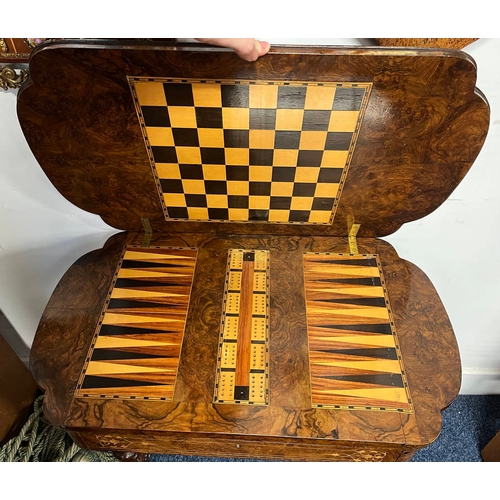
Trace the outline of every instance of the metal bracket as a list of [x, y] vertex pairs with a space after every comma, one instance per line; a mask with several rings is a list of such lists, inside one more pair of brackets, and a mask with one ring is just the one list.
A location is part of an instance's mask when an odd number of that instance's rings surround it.
[[359, 254], [358, 249], [356, 237], [361, 224], [354, 224], [354, 216], [348, 216], [348, 235], [349, 249], [351, 254]]
[[147, 248], [151, 245], [150, 244], [152, 237], [153, 231], [148, 218], [141, 218], [141, 222], [144, 230], [144, 237], [143, 239], [142, 246]]

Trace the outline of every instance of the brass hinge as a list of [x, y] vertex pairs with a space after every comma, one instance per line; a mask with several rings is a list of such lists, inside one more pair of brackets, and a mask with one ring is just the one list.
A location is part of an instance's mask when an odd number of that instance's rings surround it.
[[354, 217], [348, 215], [348, 234], [349, 250], [351, 254], [358, 254], [357, 238], [357, 234], [361, 224], [354, 224]]
[[153, 231], [150, 223], [148, 218], [141, 218], [141, 222], [144, 230], [144, 236], [142, 244], [142, 246], [147, 248], [151, 245], [150, 244], [152, 237]]

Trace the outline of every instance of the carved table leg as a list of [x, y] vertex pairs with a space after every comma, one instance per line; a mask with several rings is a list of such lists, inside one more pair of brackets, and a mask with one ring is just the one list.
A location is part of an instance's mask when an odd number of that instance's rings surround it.
[[120, 452], [116, 451], [112, 454], [121, 462], [147, 462], [148, 460], [149, 455], [147, 454], [142, 453], [126, 452]]

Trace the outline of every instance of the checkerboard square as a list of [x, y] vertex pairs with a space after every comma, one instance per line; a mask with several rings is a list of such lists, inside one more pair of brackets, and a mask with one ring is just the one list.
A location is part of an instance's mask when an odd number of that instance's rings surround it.
[[304, 114], [304, 110], [300, 109], [276, 109], [276, 130], [294, 130], [301, 131], [303, 122]]
[[272, 182], [293, 182], [295, 177], [295, 167], [273, 167], [272, 174]]
[[178, 106], [169, 106], [169, 111], [170, 123], [172, 127], [177, 128], [197, 128], [197, 124], [195, 112], [195, 108]]
[[249, 201], [249, 209], [256, 210], [269, 210], [270, 197], [268, 196], [250, 196]]
[[301, 133], [297, 131], [276, 131], [275, 136], [275, 143], [274, 147], [277, 149], [294, 149], [294, 150], [298, 149], [301, 141]]
[[177, 161], [184, 164], [197, 164], [201, 163], [200, 148], [194, 147], [184, 147], [180, 146], [176, 147]]
[[327, 136], [327, 132], [319, 131], [305, 131], [301, 133], [300, 140], [300, 144], [299, 148], [302, 150], [323, 150], [325, 146]]
[[228, 220], [228, 218], [229, 214], [228, 209], [218, 208], [208, 208], [208, 218], [214, 220]]
[[342, 110], [359, 111], [361, 106], [363, 97], [365, 93], [365, 88], [348, 87], [346, 88], [338, 87], [336, 91], [333, 108], [333, 110]]
[[222, 110], [223, 109], [219, 108], [197, 107], [195, 109], [197, 126], [200, 128], [223, 128]]
[[178, 164], [169, 164], [157, 163], [156, 168], [159, 178], [176, 179], [181, 179], [180, 173], [179, 166]]
[[254, 182], [250, 181], [249, 184], [249, 195], [252, 196], [270, 196], [271, 192], [271, 183], [265, 182]]
[[134, 82], [133, 85], [135, 89], [136, 93], [140, 106], [166, 106], [166, 99], [162, 82]]
[[318, 179], [318, 183], [338, 183], [341, 178], [343, 170], [342, 168], [321, 168]]
[[192, 88], [194, 104], [195, 107], [201, 107], [220, 108], [222, 104], [220, 88], [219, 84], [201, 83], [193, 83]]
[[260, 130], [249, 130], [249, 147], [253, 149], [274, 149], [275, 134], [274, 130]]
[[277, 103], [278, 90], [278, 86], [274, 85], [264, 84], [249, 85], [249, 108], [267, 108], [276, 109]]
[[303, 118], [302, 130], [307, 131], [327, 131], [330, 120], [331, 111], [315, 110], [305, 110]]
[[313, 198], [309, 197], [292, 197], [291, 208], [290, 206], [291, 211], [306, 211], [308, 212], [307, 221], [309, 220], [309, 216], [311, 209], [313, 201]]
[[228, 220], [233, 221], [247, 221], [249, 220], [248, 209], [247, 209], [230, 208], [228, 211], [229, 215], [228, 216]]
[[185, 196], [184, 194], [172, 193], [167, 193], [163, 195], [163, 196], [165, 203], [167, 206], [176, 207], [185, 207], [186, 205], [186, 201]]
[[291, 205], [292, 198], [290, 197], [278, 196], [271, 196], [270, 201], [270, 209], [273, 210], [289, 210]]
[[251, 165], [273, 166], [273, 150], [257, 149], [250, 149], [249, 162], [250, 166]]
[[156, 146], [152, 146], [152, 151], [155, 163], [177, 163], [177, 157], [175, 147]]
[[207, 202], [206, 195], [200, 194], [185, 194], [186, 204], [189, 207], [207, 207]]
[[296, 167], [295, 181], [300, 183], [305, 182], [309, 182], [316, 183], [319, 175], [320, 167]]
[[282, 109], [284, 108], [289, 109], [304, 109], [307, 87], [305, 86], [283, 85], [279, 86], [278, 93], [278, 97], [277, 108]]
[[290, 197], [292, 196], [294, 183], [292, 182], [278, 182], [276, 181], [271, 183], [271, 196], [281, 196]]
[[228, 181], [249, 181], [249, 170], [248, 166], [242, 166], [226, 165], [226, 175]]
[[268, 221], [269, 214], [269, 210], [260, 210], [250, 209], [248, 213], [249, 213], [249, 221], [261, 221], [263, 222]]
[[167, 107], [157, 106], [142, 106], [142, 113], [145, 125], [148, 127], [170, 127], [170, 119]]
[[198, 128], [198, 133], [199, 145], [202, 147], [215, 147], [224, 148], [224, 140], [223, 129]]
[[167, 206], [166, 209], [167, 209], [168, 217], [171, 218], [175, 218], [184, 219], [188, 218], [188, 211], [186, 207], [173, 207]]
[[308, 223], [324, 224], [328, 224], [330, 222], [331, 214], [332, 216], [331, 211], [313, 211], [315, 210], [311, 211]]
[[223, 148], [200, 148], [202, 163], [205, 164], [225, 164], [225, 157]]
[[227, 191], [228, 195], [239, 196], [244, 196], [248, 197], [249, 193], [249, 185], [248, 181], [227, 181]]
[[182, 83], [163, 83], [167, 104], [167, 105], [172, 106], [194, 106], [193, 94], [192, 93], [192, 88], [190, 84]]
[[162, 188], [163, 193], [183, 193], [183, 185], [181, 180], [179, 179], [160, 179], [160, 183]]
[[320, 198], [336, 198], [338, 193], [339, 185], [338, 183], [318, 183], [316, 187], [315, 197]]
[[203, 170], [202, 165], [179, 164], [179, 168], [182, 179], [193, 179], [198, 180], [203, 179]]
[[284, 209], [274, 209], [269, 210], [269, 220], [275, 222], [288, 222], [288, 217], [289, 211]]
[[227, 209], [228, 205], [228, 197], [227, 195], [219, 194], [208, 194], [206, 195], [207, 199], [207, 208], [222, 208]]
[[310, 110], [314, 109], [319, 110], [326, 110], [331, 111], [333, 106], [333, 102], [335, 93], [335, 87], [326, 85], [312, 85], [307, 87], [307, 91], [305, 103], [304, 108]]
[[222, 108], [223, 125], [224, 129], [235, 129], [244, 130], [249, 128], [249, 108]]
[[205, 187], [205, 191], [207, 195], [210, 194], [227, 194], [227, 186], [225, 181], [206, 180], [204, 181]]
[[251, 181], [270, 182], [272, 177], [273, 167], [269, 166], [255, 166], [249, 165], [249, 180]]
[[328, 132], [325, 147], [326, 150], [349, 150], [350, 145], [352, 140], [352, 133], [348, 132]]
[[244, 148], [225, 148], [225, 154], [226, 164], [248, 166], [249, 162], [249, 150]]
[[348, 151], [334, 151], [324, 150], [323, 155], [321, 166], [324, 167], [335, 167], [342, 168], [346, 166], [348, 155]]
[[227, 148], [249, 148], [249, 130], [239, 130], [233, 129], [235, 130], [224, 130], [224, 146]]
[[231, 208], [235, 208], [248, 209], [248, 202], [249, 198], [246, 196], [239, 196], [229, 195], [228, 198], [228, 206], [231, 210]]
[[146, 132], [149, 143], [152, 146], [174, 146], [174, 142], [171, 128], [165, 127], [147, 127]]
[[292, 222], [308, 222], [309, 220], [310, 211], [308, 210], [291, 210], [289, 216], [289, 221]]
[[358, 111], [336, 111], [331, 114], [328, 130], [330, 132], [354, 132], [358, 121], [359, 113]]
[[284, 150], [274, 149], [274, 156], [273, 165], [278, 166], [286, 166], [295, 167], [297, 164], [299, 150]]
[[276, 109], [249, 109], [249, 129], [255, 129], [274, 130], [276, 122]]
[[222, 107], [248, 108], [249, 104], [249, 90], [248, 86], [244, 85], [230, 85], [222, 84], [221, 87]]
[[319, 198], [317, 197], [313, 199], [312, 210], [323, 210], [331, 212], [335, 199], [336, 198]]
[[202, 165], [203, 175], [203, 180], [209, 180], [224, 181], [227, 179], [226, 174], [226, 169], [225, 165]]
[[194, 220], [208, 220], [208, 209], [204, 207], [189, 207], [188, 205], [187, 211], [188, 209], [188, 213], [189, 219]]
[[172, 128], [172, 133], [174, 140], [176, 146], [188, 146], [197, 147], [199, 146], [198, 135], [197, 130], [192, 128]]
[[294, 183], [292, 196], [303, 197], [314, 197], [315, 193], [316, 185], [315, 183]]
[[321, 163], [323, 152], [321, 151], [315, 151], [301, 150], [299, 152], [297, 166], [306, 166], [317, 167], [321, 165]]
[[195, 179], [182, 179], [183, 190], [184, 194], [196, 195], [200, 194], [201, 195], [205, 195], [205, 185], [203, 180]]

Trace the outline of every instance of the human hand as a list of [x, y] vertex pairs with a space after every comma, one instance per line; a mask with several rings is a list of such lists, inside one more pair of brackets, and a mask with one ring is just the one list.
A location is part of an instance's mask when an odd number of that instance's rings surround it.
[[253, 62], [268, 52], [270, 48], [270, 44], [267, 42], [257, 40], [253, 38], [196, 38], [198, 41], [209, 44], [229, 48], [235, 51], [238, 56], [247, 61]]

